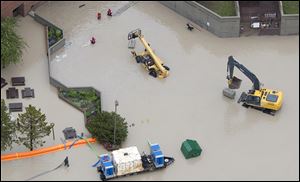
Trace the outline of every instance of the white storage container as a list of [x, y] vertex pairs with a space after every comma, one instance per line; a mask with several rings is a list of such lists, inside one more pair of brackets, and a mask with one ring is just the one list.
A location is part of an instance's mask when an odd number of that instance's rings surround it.
[[133, 147], [124, 148], [122, 149], [116, 150], [112, 152], [112, 157], [113, 163], [115, 167], [116, 171], [116, 175], [120, 176], [121, 175], [138, 172], [143, 170], [141, 158], [140, 154], [137, 148], [138, 147], [133, 146]]

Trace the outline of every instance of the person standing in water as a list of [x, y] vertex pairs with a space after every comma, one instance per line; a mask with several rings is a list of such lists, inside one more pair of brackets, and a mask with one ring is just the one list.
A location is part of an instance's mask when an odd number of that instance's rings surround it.
[[68, 167], [69, 167], [69, 163], [68, 156], [67, 156], [64, 161], [64, 165]]
[[95, 44], [96, 42], [96, 40], [93, 36], [91, 40], [90, 39], [91, 44]]
[[112, 12], [111, 9], [108, 9], [107, 14], [108, 16], [112, 16]]

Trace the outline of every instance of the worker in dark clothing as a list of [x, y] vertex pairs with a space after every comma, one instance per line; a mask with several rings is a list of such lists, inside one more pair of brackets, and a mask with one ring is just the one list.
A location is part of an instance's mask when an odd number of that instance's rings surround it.
[[97, 19], [100, 20], [101, 18], [101, 13], [99, 11], [97, 14]]
[[67, 156], [64, 161], [64, 165], [68, 167], [69, 167], [69, 163], [68, 156]]
[[188, 30], [192, 31], [194, 28], [190, 23], [185, 24], [187, 25]]
[[112, 16], [112, 12], [111, 9], [108, 9], [107, 14], [108, 16]]
[[93, 36], [91, 40], [90, 39], [91, 44], [95, 44], [96, 42], [96, 40]]

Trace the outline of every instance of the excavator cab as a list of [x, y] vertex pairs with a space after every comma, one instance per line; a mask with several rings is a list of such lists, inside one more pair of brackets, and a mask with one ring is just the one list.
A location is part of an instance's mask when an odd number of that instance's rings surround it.
[[231, 89], [239, 89], [241, 85], [242, 80], [234, 76], [233, 78], [228, 80], [228, 87]]

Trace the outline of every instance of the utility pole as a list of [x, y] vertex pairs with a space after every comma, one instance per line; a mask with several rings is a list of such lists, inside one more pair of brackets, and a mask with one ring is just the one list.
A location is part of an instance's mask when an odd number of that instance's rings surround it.
[[52, 128], [53, 138], [54, 141], [55, 139], [54, 126], [53, 124]]
[[117, 111], [117, 107], [119, 104], [117, 100], [115, 100], [115, 111], [114, 124], [114, 143], [113, 144], [115, 148], [115, 144], [116, 130], [116, 117]]

